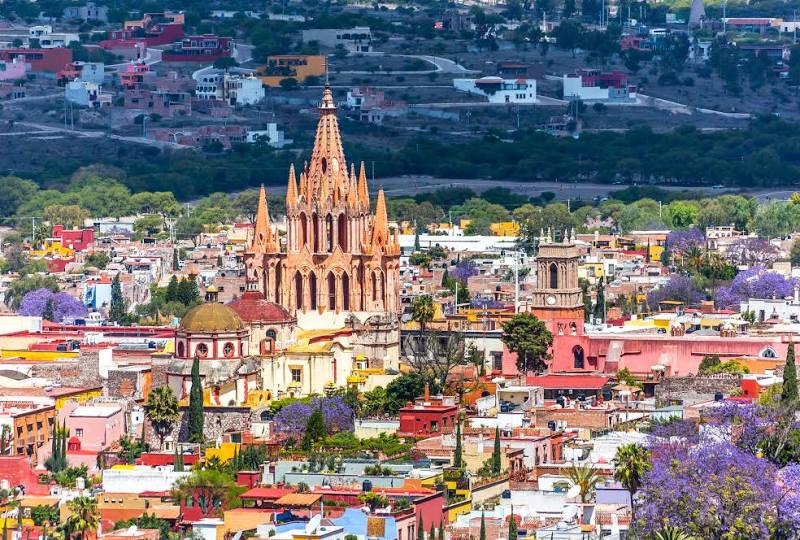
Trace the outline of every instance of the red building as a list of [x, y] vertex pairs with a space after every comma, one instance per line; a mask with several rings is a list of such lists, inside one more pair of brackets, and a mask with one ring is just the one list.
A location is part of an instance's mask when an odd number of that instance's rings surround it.
[[209, 34], [188, 36], [179, 42], [175, 48], [163, 52], [162, 56], [162, 60], [166, 62], [213, 62], [222, 57], [231, 57], [234, 48], [232, 38], [226, 37], [221, 37]]
[[66, 229], [61, 225], [54, 225], [52, 228], [52, 237], [60, 239], [63, 247], [68, 247], [78, 251], [82, 251], [88, 248], [94, 241], [94, 229], [90, 228], [78, 229]]
[[403, 436], [427, 436], [442, 433], [450, 433], [454, 430], [458, 413], [458, 406], [449, 398], [435, 398], [431, 401], [427, 396], [413, 404], [409, 404], [399, 410], [399, 419], [400, 423], [398, 435]]
[[72, 49], [68, 48], [34, 49], [16, 48], [9, 49], [0, 49], [0, 61], [10, 62], [17, 57], [21, 57], [29, 67], [29, 71], [34, 72], [42, 72], [57, 73], [73, 61]]
[[183, 38], [185, 36], [183, 26], [184, 19], [182, 14], [172, 13], [147, 13], [139, 20], [125, 21], [124, 28], [108, 32], [108, 39], [101, 41], [99, 45], [104, 49], [129, 48], [135, 47], [137, 43], [142, 43], [147, 47], [170, 44]]

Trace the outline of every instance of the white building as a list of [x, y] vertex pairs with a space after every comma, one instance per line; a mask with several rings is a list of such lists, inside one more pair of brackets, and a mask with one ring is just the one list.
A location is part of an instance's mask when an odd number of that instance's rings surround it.
[[292, 143], [293, 140], [285, 138], [283, 130], [279, 130], [277, 123], [268, 123], [266, 130], [256, 130], [248, 131], [246, 141], [249, 143], [254, 143], [261, 137], [267, 137], [269, 145], [276, 148], [281, 148]]
[[105, 67], [103, 63], [91, 62], [85, 62], [77, 61], [72, 64], [80, 70], [80, 75], [78, 76], [78, 80], [84, 82], [90, 82], [99, 85], [103, 84], [105, 77]]
[[346, 50], [352, 52], [371, 52], [372, 35], [370, 27], [355, 27], [351, 29], [311, 29], [302, 31], [302, 40], [306, 43], [314, 41], [325, 47], [335, 48], [341, 45]]
[[34, 26], [29, 28], [28, 36], [29, 40], [37, 40], [40, 48], [51, 48], [68, 47], [71, 43], [80, 41], [80, 36], [76, 33], [53, 32], [52, 26], [47, 25]]
[[265, 96], [265, 92], [262, 81], [252, 75], [245, 76], [237, 75], [233, 75], [226, 73], [223, 77], [223, 98], [231, 105], [253, 105], [263, 100]]
[[103, 92], [98, 84], [90, 82], [85, 82], [78, 80], [68, 82], [65, 88], [65, 99], [70, 102], [81, 106], [99, 108], [105, 106], [110, 106], [112, 102], [112, 93]]
[[597, 69], [580, 69], [573, 73], [564, 75], [562, 80], [563, 84], [563, 97], [568, 100], [597, 101], [625, 101], [635, 97], [635, 88], [628, 85], [627, 76], [621, 72], [602, 72]]
[[532, 104], [536, 102], [536, 79], [504, 79], [498, 76], [488, 76], [478, 79], [454, 79], [453, 84], [456, 89], [473, 94], [486, 97], [489, 103], [519, 103]]
[[133, 466], [135, 467], [113, 468], [103, 470], [102, 486], [104, 491], [115, 493], [132, 493], [137, 494], [146, 491], [170, 491], [175, 483], [180, 479], [190, 475], [191, 471], [175, 472], [171, 466], [150, 467], [146, 466]]

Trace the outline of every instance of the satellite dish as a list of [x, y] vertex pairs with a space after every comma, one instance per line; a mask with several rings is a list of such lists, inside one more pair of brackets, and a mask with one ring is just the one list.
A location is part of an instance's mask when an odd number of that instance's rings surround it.
[[574, 485], [569, 488], [567, 492], [567, 496], [568, 498], [572, 498], [577, 497], [580, 493], [580, 486], [576, 485]]
[[578, 509], [577, 505], [571, 504], [565, 506], [562, 513], [561, 521], [567, 523], [571, 521], [576, 517], [578, 513]]
[[322, 515], [318, 514], [312, 517], [306, 526], [305, 529], [306, 534], [315, 534], [322, 520]]

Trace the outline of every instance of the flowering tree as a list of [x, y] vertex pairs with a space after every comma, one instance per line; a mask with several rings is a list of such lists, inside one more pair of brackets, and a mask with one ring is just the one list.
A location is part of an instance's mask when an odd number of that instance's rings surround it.
[[453, 278], [454, 277], [460, 281], [466, 281], [470, 277], [477, 275], [479, 272], [476, 264], [473, 259], [462, 259], [452, 271]]
[[650, 445], [656, 446], [671, 440], [678, 440], [692, 444], [699, 442], [699, 431], [697, 422], [689, 420], [681, 420], [675, 419], [667, 423], [654, 425], [649, 434]]
[[777, 298], [781, 299], [792, 295], [795, 284], [799, 282], [795, 279], [789, 279], [775, 272], [768, 271], [763, 267], [754, 267], [738, 274], [729, 285], [717, 288], [715, 295], [715, 301], [718, 307], [725, 309], [739, 309], [741, 303], [750, 298], [763, 299]]
[[[651, 534], [668, 524], [699, 538], [718, 539], [768, 539], [779, 523], [779, 507], [787, 500], [778, 482], [777, 469], [774, 464], [744, 451], [729, 443], [718, 443], [692, 448], [681, 445], [665, 445], [652, 454], [652, 468], [646, 475], [640, 493], [641, 501], [639, 527], [642, 532]], [[781, 515], [781, 521], [787, 520], [787, 516]], [[788, 523], [786, 527], [794, 527], [795, 523]]]
[[66, 293], [61, 292], [55, 293], [49, 289], [41, 288], [28, 292], [22, 299], [18, 312], [20, 315], [31, 316], [47, 317], [54, 322], [60, 322], [69, 317], [84, 317], [87, 313], [87, 309], [80, 301]]
[[778, 248], [765, 239], [754, 237], [743, 237], [738, 239], [729, 246], [725, 253], [726, 257], [732, 264], [746, 266], [764, 266], [772, 263], [778, 258], [779, 252]]
[[299, 440], [305, 433], [309, 418], [316, 409], [322, 408], [325, 430], [328, 435], [340, 432], [353, 430], [353, 410], [345, 404], [341, 397], [313, 398], [309, 404], [298, 401], [284, 407], [274, 416], [275, 431], [291, 439]]
[[703, 298], [703, 294], [696, 286], [691, 278], [683, 275], [676, 274], [671, 276], [667, 282], [650, 291], [647, 296], [647, 300], [648, 304], [652, 310], [657, 310], [660, 302], [671, 300], [683, 302], [686, 305], [691, 305], [699, 303]]
[[686, 230], [675, 230], [670, 232], [667, 236], [666, 244], [670, 254], [682, 253], [694, 247], [702, 247], [705, 243], [705, 237], [701, 231], [695, 228], [691, 228]]

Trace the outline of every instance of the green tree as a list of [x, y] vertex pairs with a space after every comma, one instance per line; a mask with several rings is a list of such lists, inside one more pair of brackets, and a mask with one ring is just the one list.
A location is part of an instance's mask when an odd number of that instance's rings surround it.
[[310, 450], [315, 443], [323, 439], [326, 435], [324, 420], [324, 418], [321, 407], [317, 407], [311, 414], [308, 419], [305, 433], [301, 445], [304, 450]]
[[52, 299], [48, 299], [46, 303], [45, 307], [42, 313], [42, 319], [53, 322], [55, 317], [54, 312], [54, 307]]
[[501, 440], [500, 435], [499, 426], [496, 426], [495, 438], [492, 456], [492, 463], [491, 472], [495, 475], [499, 475], [502, 469], [501, 450]]
[[786, 361], [783, 374], [783, 382], [781, 396], [781, 401], [785, 403], [795, 403], [798, 399], [798, 389], [795, 361], [794, 341], [790, 341], [787, 350]]
[[414, 299], [412, 306], [412, 320], [419, 324], [421, 331], [424, 331], [427, 325], [433, 320], [435, 313], [435, 309], [431, 295], [423, 295]]
[[657, 531], [653, 536], [653, 540], [696, 540], [695, 537], [684, 532], [676, 527], [667, 526]]
[[109, 312], [109, 320], [115, 322], [120, 323], [125, 320], [127, 313], [127, 306], [122, 291], [119, 273], [116, 274], [112, 282], [111, 293], [111, 302]]
[[164, 298], [166, 302], [171, 302], [180, 301], [179, 296], [179, 283], [177, 278], [174, 274], [170, 279], [170, 280], [166, 289]]
[[479, 540], [487, 540], [486, 533], [485, 515], [483, 511], [481, 513], [480, 531], [479, 534]]
[[158, 215], [148, 215], [138, 219], [134, 223], [134, 231], [139, 237], [152, 236], [162, 231], [163, 226], [163, 218]]
[[544, 323], [531, 313], [521, 313], [514, 316], [503, 325], [502, 340], [509, 350], [517, 354], [517, 369], [522, 373], [529, 371], [541, 372], [547, 368], [547, 362], [551, 357], [550, 349], [553, 343], [553, 337]]
[[219, 69], [227, 71], [231, 68], [240, 66], [235, 58], [231, 57], [221, 57], [216, 60], [213, 65], [215, 69]]
[[601, 478], [595, 468], [587, 462], [581, 465], [573, 464], [567, 473], [567, 477], [573, 485], [578, 486], [580, 490], [579, 495], [583, 503], [589, 503]]
[[715, 354], [711, 354], [709, 355], [704, 355], [703, 359], [702, 359], [698, 369], [698, 374], [703, 375], [710, 373], [715, 368], [720, 365], [721, 361], [719, 355]]
[[594, 317], [596, 322], [601, 321], [605, 322], [606, 310], [605, 302], [604, 283], [604, 279], [601, 278], [597, 285], [596, 301], [594, 309]]
[[41, 526], [46, 522], [57, 523], [59, 520], [59, 511], [57, 507], [46, 505], [37, 505], [31, 508], [31, 518], [36, 526]]
[[164, 439], [173, 429], [179, 417], [179, 410], [178, 401], [176, 397], [169, 386], [165, 385], [152, 389], [149, 395], [145, 408], [145, 413], [153, 428], [159, 438], [159, 447], [163, 449]]
[[631, 499], [631, 512], [632, 516], [631, 523], [636, 524], [636, 504], [635, 495], [641, 485], [645, 475], [652, 467], [650, 461], [650, 452], [643, 446], [635, 443], [620, 445], [612, 462], [615, 468], [614, 477], [620, 483], [629, 491]]
[[94, 267], [100, 269], [105, 269], [110, 261], [110, 256], [106, 252], [102, 251], [96, 251], [91, 253], [86, 257], [85, 262], [86, 266]]
[[422, 519], [422, 516], [420, 515], [417, 526], [417, 540], [424, 540], [424, 527]]
[[511, 507], [511, 512], [508, 531], [508, 540], [518, 540], [518, 525], [514, 513], [513, 508], [513, 504]]
[[178, 480], [173, 487], [171, 494], [172, 498], [177, 501], [195, 500], [204, 516], [221, 516], [224, 510], [239, 506], [241, 501], [239, 497], [245, 488], [238, 485], [234, 479], [227, 473], [214, 468], [207, 468], [193, 471], [190, 475]]
[[464, 463], [462, 449], [461, 422], [460, 418], [457, 418], [456, 422], [455, 441], [455, 447], [453, 461], [453, 466], [457, 468], [464, 468]]
[[89, 212], [85, 209], [78, 205], [74, 204], [67, 205], [53, 204], [44, 208], [43, 215], [44, 219], [52, 225], [62, 225], [67, 228], [83, 227], [85, 220], [90, 217]]
[[200, 376], [200, 367], [199, 358], [195, 357], [193, 361], [191, 372], [191, 386], [189, 399], [188, 422], [188, 437], [190, 442], [201, 443], [205, 440], [203, 431], [204, 427], [204, 415], [203, 392], [202, 384]]
[[433, 522], [432, 520], [431, 525], [429, 532], [429, 537], [428, 535], [429, 540], [436, 540], [436, 534], [435, 527]]
[[71, 525], [71, 529], [78, 532], [80, 540], [85, 540], [87, 534], [92, 533], [97, 530], [100, 520], [100, 515], [97, 504], [97, 500], [92, 497], [80, 496], [67, 502], [67, 506], [72, 514], [68, 519]]
[[443, 520], [440, 520], [438, 530], [437, 536], [437, 540], [443, 540], [445, 539], [444, 530]]
[[404, 374], [394, 379], [387, 385], [386, 390], [387, 401], [385, 407], [385, 413], [393, 415], [408, 402], [412, 402], [418, 397], [423, 395], [425, 387], [425, 379], [420, 373], [412, 372], [413, 373]]

